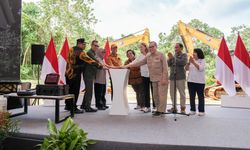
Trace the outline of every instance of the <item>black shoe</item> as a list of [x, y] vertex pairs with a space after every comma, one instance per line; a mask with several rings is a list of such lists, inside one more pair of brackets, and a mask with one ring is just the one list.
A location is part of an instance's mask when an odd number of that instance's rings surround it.
[[107, 109], [110, 107], [106, 105], [107, 106], [103, 106]]
[[163, 115], [164, 113], [156, 111], [156, 112], [152, 114], [153, 116], [158, 117], [159, 115], [159, 117]]
[[98, 110], [106, 110], [106, 107], [102, 106], [104, 107], [98, 107], [97, 106]]
[[97, 112], [97, 109], [96, 109], [89, 107], [90, 108], [85, 108], [85, 112]]
[[80, 109], [84, 109], [86, 108], [82, 105], [81, 104]]
[[170, 113], [177, 113], [178, 111], [178, 110], [172, 107], [173, 108], [166, 110]]
[[80, 114], [85, 112], [84, 111], [77, 108], [74, 110], [75, 115], [76, 114]]
[[68, 106], [66, 106], [65, 105], [64, 110], [70, 111], [72, 109]]

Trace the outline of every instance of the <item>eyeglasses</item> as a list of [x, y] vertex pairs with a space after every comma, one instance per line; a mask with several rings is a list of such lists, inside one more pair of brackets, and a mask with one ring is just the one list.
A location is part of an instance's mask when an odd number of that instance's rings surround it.
[[149, 48], [154, 48], [154, 46], [149, 46]]
[[95, 47], [99, 47], [99, 45], [94, 45]]

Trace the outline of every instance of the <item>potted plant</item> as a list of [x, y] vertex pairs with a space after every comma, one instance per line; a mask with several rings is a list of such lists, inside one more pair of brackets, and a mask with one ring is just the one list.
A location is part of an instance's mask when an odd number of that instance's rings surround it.
[[19, 131], [19, 126], [18, 128], [19, 121], [10, 119], [10, 113], [8, 112], [0, 112], [0, 149], [4, 148], [3, 147], [3, 144], [2, 144], [4, 140], [8, 137], [13, 135], [15, 133]]
[[58, 129], [57, 129], [54, 122], [52, 122], [49, 118], [48, 120], [48, 124], [49, 136], [44, 139], [43, 143], [38, 145], [40, 148], [40, 150], [86, 150], [89, 144], [95, 144], [95, 141], [89, 140], [87, 137], [87, 133], [82, 129], [69, 117], [64, 123], [59, 131]]

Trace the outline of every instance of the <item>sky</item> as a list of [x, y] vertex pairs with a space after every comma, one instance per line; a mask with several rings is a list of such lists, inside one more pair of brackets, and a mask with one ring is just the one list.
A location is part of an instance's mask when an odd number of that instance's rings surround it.
[[169, 34], [172, 26], [180, 20], [186, 23], [193, 19], [198, 19], [212, 27], [215, 27], [224, 32], [225, 36], [229, 36], [232, 27], [238, 26], [244, 24], [248, 27], [250, 27], [250, 0], [94, 0], [94, 3], [92, 5], [94, 9], [94, 14], [99, 21], [94, 27], [94, 30], [103, 37], [111, 36], [115, 39], [121, 38], [121, 34], [127, 35], [143, 29], [147, 27], [150, 31], [151, 40], [158, 41], [158, 33], [163, 32]]
[[[176, 24], [180, 20], [186, 23], [193, 19], [198, 19], [203, 22], [207, 23], [211, 27], [217, 28], [223, 32], [225, 36], [229, 35], [232, 27], [238, 26], [243, 24], [250, 28], [250, 0], [94, 0], [92, 6], [94, 10], [94, 14], [98, 20], [97, 24], [93, 26], [94, 31], [96, 32], [104, 38], [112, 36], [115, 39], [121, 38], [121, 35], [128, 35], [144, 29], [149, 28], [150, 32], [150, 36], [151, 40], [157, 41], [159, 40], [158, 36], [160, 32], [165, 32], [163, 33], [169, 34], [172, 26]], [[40, 1], [38, 0], [22, 0], [26, 2], [35, 1]]]

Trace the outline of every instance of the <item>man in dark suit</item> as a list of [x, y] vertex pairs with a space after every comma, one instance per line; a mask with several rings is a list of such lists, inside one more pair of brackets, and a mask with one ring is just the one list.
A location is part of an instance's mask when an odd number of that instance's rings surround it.
[[[97, 70], [97, 69], [101, 67], [99, 67], [93, 66], [95, 65], [86, 64], [85, 70], [83, 75], [85, 86], [85, 92], [82, 105], [81, 108], [86, 110], [84, 111], [87, 112], [97, 112], [97, 109], [95, 109], [91, 107], [91, 103], [93, 92], [93, 85]], [[95, 54], [96, 56], [95, 52], [99, 47], [98, 42], [97, 40], [93, 40], [91, 43], [91, 48], [87, 53], [88, 56], [99, 64], [100, 64], [98, 60], [96, 59]]]
[[[65, 100], [65, 105], [66, 103], [65, 110], [70, 110], [70, 108], [74, 107], [75, 113], [83, 113], [83, 111], [77, 108], [77, 101], [79, 94], [81, 80], [81, 76], [82, 72], [84, 75], [87, 64], [89, 68], [91, 66], [95, 68], [101, 67], [100, 66], [100, 64], [94, 60], [89, 57], [83, 50], [85, 49], [86, 45], [85, 39], [83, 38], [77, 40], [77, 45], [70, 49], [69, 52], [67, 59], [66, 74], [66, 82], [69, 86], [69, 92], [70, 94], [74, 94], [75, 98], [75, 103], [73, 104], [71, 100]], [[88, 88], [88, 85], [85, 86]]]
[[81, 74], [83, 70], [84, 66], [84, 64], [79, 58], [81, 51], [82, 53], [86, 46], [85, 38], [80, 38], [82, 39], [77, 39], [77, 42], [75, 47], [70, 48], [69, 53], [67, 58], [66, 75], [66, 82], [69, 86], [69, 92], [70, 94], [74, 94], [75, 98], [75, 103], [73, 104], [71, 100], [65, 100], [65, 110], [70, 110], [72, 106], [74, 109], [75, 113], [83, 113], [83, 111], [77, 108], [77, 102], [79, 94], [81, 79]]

